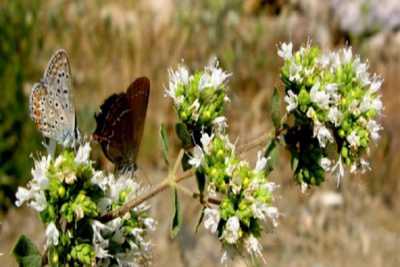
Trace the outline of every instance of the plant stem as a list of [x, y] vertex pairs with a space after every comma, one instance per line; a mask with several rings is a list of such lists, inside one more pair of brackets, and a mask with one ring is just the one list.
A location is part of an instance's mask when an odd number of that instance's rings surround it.
[[[181, 150], [177, 159], [174, 165], [173, 171], [161, 182], [149, 191], [136, 198], [129, 201], [122, 207], [106, 214], [100, 217], [99, 220], [103, 222], [106, 222], [118, 217], [120, 217], [128, 212], [133, 208], [139, 205], [158, 194], [158, 193], [162, 192], [171, 186], [171, 183], [176, 184], [181, 182], [193, 176], [195, 171], [189, 170], [184, 172], [177, 176], [176, 177], [176, 172], [178, 168], [181, 159], [183, 155], [183, 150]], [[257, 138], [243, 145], [238, 147], [238, 154], [241, 154], [257, 147], [266, 144], [267, 139], [272, 133], [265, 133]], [[207, 199], [210, 203], [218, 205], [220, 200], [211, 199]], [[276, 130], [275, 135], [276, 137], [278, 132], [281, 132]]]

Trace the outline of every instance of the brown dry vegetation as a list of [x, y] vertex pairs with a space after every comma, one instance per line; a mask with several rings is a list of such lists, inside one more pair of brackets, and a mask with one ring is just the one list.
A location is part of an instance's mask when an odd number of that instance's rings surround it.
[[[160, 123], [166, 123], [173, 137], [174, 114], [171, 104], [162, 94], [168, 80], [167, 70], [183, 60], [193, 69], [200, 67], [213, 55], [217, 55], [225, 69], [233, 73], [230, 83], [232, 101], [228, 111], [231, 138], [243, 142], [257, 136], [270, 128], [268, 109], [273, 86], [279, 86], [279, 60], [276, 54], [276, 43], [291, 40], [298, 45], [310, 38], [327, 49], [345, 44], [333, 35], [328, 16], [324, 10], [312, 9], [301, 12], [286, 8], [278, 16], [237, 12], [218, 15], [214, 22], [201, 22], [205, 11], [199, 1], [193, 1], [183, 11], [179, 9], [185, 4], [172, 1], [91, 1], [47, 1], [41, 11], [42, 31], [46, 33], [43, 49], [37, 52], [37, 64], [44, 68], [51, 53], [62, 46], [69, 52], [72, 66], [76, 104], [79, 111], [79, 122], [84, 133], [90, 133], [94, 126], [93, 115], [99, 105], [111, 93], [124, 90], [135, 77], [145, 75], [151, 79], [152, 90], [144, 138], [139, 159], [140, 175], [145, 183], [156, 184], [167, 173], [161, 158], [158, 133]], [[398, 90], [400, 82], [400, 33], [389, 33], [365, 40], [355, 47], [356, 51], [369, 58], [372, 69], [385, 77], [382, 93], [385, 106], [384, 131], [380, 143], [371, 149], [372, 172], [361, 176], [347, 176], [338, 190], [333, 178], [329, 177], [323, 186], [303, 194], [292, 180], [286, 154], [282, 151], [278, 169], [270, 178], [281, 185], [276, 203], [283, 214], [279, 227], [272, 233], [266, 234], [264, 240], [264, 254], [270, 266], [400, 266], [400, 208], [399, 201], [400, 185], [398, 177], [400, 162], [399, 152], [400, 142], [397, 136], [400, 129], [400, 99]], [[198, 204], [184, 196], [184, 226], [179, 236], [173, 241], [169, 239], [168, 230], [170, 219], [169, 195], [167, 191], [152, 200], [154, 217], [160, 221], [157, 230], [153, 235], [154, 251], [154, 266], [219, 266], [221, 251], [218, 242], [202, 229], [195, 235], [194, 229], [199, 210]], [[0, 258], [2, 266], [16, 266], [12, 258], [8, 253], [19, 234], [25, 233], [39, 244], [43, 243], [43, 228], [33, 212], [23, 208], [11, 210], [0, 226], [0, 251], [7, 254]], [[336, 208], [324, 205], [323, 196], [332, 191], [343, 197], [343, 204]], [[100, 155], [97, 147], [96, 155], [104, 166], [111, 167]], [[254, 161], [255, 150], [243, 156]], [[245, 266], [239, 258], [233, 266]], [[325, 32], [321, 33], [321, 26], [326, 22]], [[33, 81], [27, 81], [27, 90]], [[170, 156], [176, 156], [176, 149]]]

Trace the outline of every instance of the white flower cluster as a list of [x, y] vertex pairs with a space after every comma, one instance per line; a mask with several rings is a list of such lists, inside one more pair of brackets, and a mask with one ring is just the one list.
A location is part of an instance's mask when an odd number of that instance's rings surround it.
[[240, 249], [243, 248], [251, 255], [262, 258], [261, 246], [258, 239], [260, 233], [256, 229], [261, 228], [261, 224], [267, 220], [271, 222], [273, 226], [277, 226], [277, 221], [279, 214], [277, 208], [271, 205], [272, 195], [277, 186], [273, 183], [267, 181], [264, 170], [268, 160], [259, 153], [255, 169], [251, 169], [246, 161], [241, 161], [237, 159], [234, 152], [235, 148], [233, 144], [229, 141], [228, 137], [223, 135], [210, 135], [203, 133], [201, 140], [201, 144], [194, 147], [194, 155], [189, 163], [196, 167], [198, 172], [203, 172], [207, 179], [208, 183], [208, 187], [207, 194], [213, 197], [217, 197], [222, 198], [221, 203], [218, 207], [208, 207], [204, 209], [204, 227], [214, 234], [218, 235], [226, 250], [222, 259], [225, 260], [228, 253], [232, 248]]
[[171, 97], [180, 119], [187, 124], [193, 126], [208, 126], [215, 125], [226, 126], [225, 117], [222, 115], [224, 103], [230, 99], [226, 95], [226, 88], [225, 83], [231, 74], [224, 71], [220, 68], [217, 59], [214, 58], [202, 71], [190, 74], [188, 68], [181, 64], [176, 70], [169, 70], [169, 84], [165, 95]]
[[278, 55], [285, 60], [282, 70], [282, 80], [284, 81], [286, 94], [285, 99], [287, 112], [294, 115], [298, 121], [311, 120], [313, 125], [313, 137], [317, 139], [323, 151], [331, 142], [340, 145], [336, 164], [332, 164], [330, 159], [324, 155], [320, 165], [326, 171], [334, 171], [340, 177], [344, 174], [342, 160], [347, 165], [351, 165], [354, 172], [360, 167], [366, 167], [366, 161], [360, 158], [363, 152], [368, 150], [370, 140], [375, 141], [379, 138], [379, 132], [382, 128], [377, 121], [383, 110], [383, 106], [379, 92], [383, 80], [375, 74], [371, 75], [368, 71], [368, 64], [361, 61], [360, 56], [353, 56], [351, 48], [346, 48], [330, 53], [323, 53], [317, 48], [309, 44], [305, 47], [301, 47], [298, 51], [294, 52], [292, 43], [287, 44], [283, 43], [278, 50]]
[[[143, 192], [144, 188], [130, 177], [130, 173], [123, 173], [117, 178], [112, 174], [107, 175], [101, 171], [95, 171], [90, 160], [90, 144], [86, 143], [80, 147], [76, 153], [67, 151], [59, 155], [54, 160], [49, 156], [43, 157], [36, 161], [32, 173], [32, 179], [29, 183], [27, 188], [22, 187], [18, 188], [16, 205], [20, 206], [25, 202], [41, 214], [42, 220], [47, 224], [46, 231], [46, 247], [58, 247], [60, 252], [70, 256], [70, 247], [64, 247], [59, 238], [63, 235], [58, 224], [60, 216], [69, 222], [87, 220], [92, 226], [93, 231], [92, 244], [93, 255], [96, 259], [98, 266], [109, 266], [115, 264], [119, 266], [142, 266], [150, 261], [150, 254], [151, 244], [146, 238], [148, 232], [154, 230], [156, 223], [148, 214], [149, 206], [144, 203], [134, 208], [122, 217], [103, 223], [96, 219], [103, 215], [122, 206]], [[89, 254], [75, 253], [79, 260], [90, 260], [90, 252], [86, 249]], [[69, 238], [74, 238], [73, 234], [76, 230], [71, 222], [72, 229], [68, 229]]]

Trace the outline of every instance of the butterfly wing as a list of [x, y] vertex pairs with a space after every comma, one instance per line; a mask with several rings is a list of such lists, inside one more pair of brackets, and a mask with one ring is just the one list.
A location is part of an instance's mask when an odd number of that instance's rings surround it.
[[73, 102], [71, 71], [67, 53], [61, 49], [55, 52], [48, 63], [44, 76], [43, 83], [47, 85], [47, 112], [49, 114], [49, 122], [53, 123], [55, 127], [51, 132], [49, 137], [56, 140], [59, 143], [64, 143], [68, 137], [70, 139], [75, 139], [75, 108]]
[[97, 124], [94, 134], [94, 138], [99, 142], [106, 157], [115, 164], [119, 168], [135, 164], [143, 132], [150, 87], [150, 83], [148, 79], [144, 77], [135, 80], [129, 87], [126, 93], [116, 94], [112, 95], [104, 102], [100, 108], [100, 112], [95, 116]]
[[150, 88], [150, 83], [149, 79], [145, 77], [142, 77], [135, 80], [128, 88], [127, 93], [132, 111], [131, 123], [132, 130], [130, 133], [130, 143], [126, 149], [128, 152], [131, 150], [133, 161], [136, 162], [137, 157], [139, 150], [140, 145], [143, 134], [145, 121], [149, 98]]
[[29, 104], [31, 117], [34, 122], [36, 126], [42, 133], [45, 137], [50, 138], [52, 135], [53, 127], [55, 127], [53, 124], [49, 123], [49, 119], [46, 114], [49, 114], [49, 108], [47, 103], [48, 97], [48, 92], [46, 84], [41, 82], [35, 84], [32, 89]]

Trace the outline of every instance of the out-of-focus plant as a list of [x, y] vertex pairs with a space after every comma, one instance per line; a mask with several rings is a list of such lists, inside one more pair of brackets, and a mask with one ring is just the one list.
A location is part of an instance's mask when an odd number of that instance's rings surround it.
[[289, 119], [283, 126], [286, 130], [285, 135], [285, 142], [291, 153], [293, 170], [297, 181], [303, 185], [318, 185], [324, 180], [325, 172], [330, 171], [336, 173], [339, 182], [340, 178], [344, 176], [345, 166], [350, 167], [350, 172], [363, 171], [369, 169], [369, 163], [362, 157], [367, 153], [372, 142], [377, 141], [381, 127], [377, 120], [381, 114], [383, 106], [379, 92], [383, 79], [376, 75], [368, 73], [368, 64], [361, 61], [360, 56], [353, 56], [351, 48], [345, 48], [338, 51], [327, 53], [321, 52], [319, 48], [309, 44], [293, 53], [291, 44], [282, 44], [279, 50], [279, 56], [284, 59], [284, 65], [281, 72], [281, 78], [284, 84], [286, 108]]
[[[133, 180], [130, 172], [110, 174], [95, 169], [90, 158], [90, 143], [83, 144], [75, 151], [65, 148], [55, 156], [42, 156], [36, 160], [32, 172], [33, 178], [26, 187], [20, 187], [17, 193], [17, 206], [26, 203], [40, 213], [40, 217], [46, 225], [46, 247], [44, 255], [40, 255], [37, 248], [25, 237], [21, 237], [13, 252], [21, 266], [39, 266], [47, 262], [52, 266], [94, 266], [140, 266], [149, 264], [151, 243], [146, 239], [148, 231], [154, 229], [155, 221], [149, 217], [146, 201], [168, 188], [172, 191], [173, 207], [171, 227], [171, 236], [175, 237], [179, 232], [182, 222], [180, 193], [186, 194], [199, 201], [201, 208], [197, 227], [202, 225], [218, 238], [222, 248], [221, 262], [226, 263], [236, 255], [247, 256], [251, 263], [265, 262], [260, 239], [265, 229], [276, 227], [279, 213], [275, 205], [274, 192], [278, 186], [268, 179], [274, 169], [280, 145], [291, 152], [294, 175], [303, 188], [322, 183], [326, 171], [336, 171], [342, 178], [345, 166], [351, 166], [351, 171], [367, 166], [362, 157], [368, 149], [372, 140], [378, 139], [380, 127], [376, 120], [382, 108], [378, 90], [382, 82], [380, 78], [367, 72], [367, 65], [357, 56], [353, 56], [350, 48], [330, 53], [323, 53], [316, 47], [307, 45], [294, 52], [291, 44], [281, 44], [277, 54], [284, 59], [281, 75], [286, 96], [280, 98], [277, 88], [273, 93], [271, 114], [274, 127], [271, 132], [244, 145], [238, 146], [230, 141], [227, 131], [228, 124], [225, 115], [225, 104], [229, 102], [227, 81], [231, 75], [221, 68], [216, 60], [212, 60], [204, 69], [191, 73], [184, 64], [170, 71], [170, 80], [165, 94], [173, 100], [177, 116], [176, 133], [181, 142], [181, 149], [173, 165], [169, 156], [169, 138], [163, 125], [160, 131], [163, 156], [169, 171], [165, 178], [151, 189], [145, 190]], [[267, 143], [264, 151], [259, 153], [254, 167], [239, 156], [244, 152]], [[179, 182], [192, 177], [196, 177], [197, 187], [194, 191]], [[280, 103], [286, 101], [286, 114], [280, 115]], [[185, 172], [178, 173], [180, 166]]]
[[0, 211], [5, 211], [12, 204], [16, 187], [20, 184], [26, 182], [31, 164], [31, 162], [26, 160], [27, 155], [38, 146], [39, 140], [38, 136], [31, 123], [28, 123], [29, 117], [26, 107], [27, 103], [27, 99], [23, 91], [24, 84], [35, 71], [32, 62], [37, 47], [40, 46], [42, 35], [38, 30], [38, 13], [40, 9], [40, 1], [36, 0], [32, 1], [14, 0], [0, 2], [0, 81], [1, 87], [0, 94], [1, 98], [0, 105]]
[[337, 0], [331, 0], [331, 5], [334, 15], [338, 18], [340, 29], [344, 32], [348, 33], [352, 38], [359, 38], [372, 35], [379, 32], [398, 30], [400, 26], [400, 3], [396, 0], [385, 0], [381, 1], [369, 0], [355, 0], [351, 1]]

